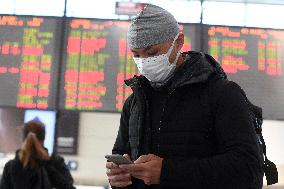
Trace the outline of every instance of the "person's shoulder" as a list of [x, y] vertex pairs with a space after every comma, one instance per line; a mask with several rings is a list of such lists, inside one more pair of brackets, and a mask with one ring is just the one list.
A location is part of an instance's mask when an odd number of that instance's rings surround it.
[[214, 90], [222, 92], [228, 91], [229, 92], [240, 91], [241, 89], [240, 85], [233, 81], [226, 79], [212, 79], [212, 81], [209, 81], [209, 87], [210, 87]]
[[230, 107], [234, 107], [234, 111], [235, 109], [236, 111], [242, 109], [242, 112], [246, 106], [247, 107], [246, 99], [246, 95], [244, 91], [239, 84], [233, 81], [226, 80], [228, 81], [222, 81], [218, 84], [221, 89], [218, 92], [216, 99], [217, 104], [221, 106], [222, 107], [228, 106]]
[[20, 160], [16, 158], [10, 160], [4, 165], [10, 166], [14, 165], [21, 164]]
[[56, 154], [52, 154], [50, 158], [50, 161], [56, 163], [64, 163], [65, 161], [64, 157], [60, 155]]
[[4, 174], [8, 172], [10, 172], [10, 170], [16, 168], [14, 167], [19, 167], [21, 165], [20, 162], [15, 159], [11, 159], [13, 160], [9, 160], [6, 164], [5, 162], [4, 171], [3, 169]]
[[242, 99], [244, 96], [244, 92], [239, 84], [233, 81], [232, 81], [225, 79], [219, 79], [210, 83], [209, 84], [209, 92], [212, 97], [218, 102], [220, 101], [224, 103], [226, 101], [232, 99]]
[[13, 163], [14, 165], [15, 161], [16, 160], [8, 160], [10, 161], [6, 162], [4, 167], [7, 168], [12, 166]]
[[133, 92], [130, 96], [129, 95], [125, 101], [125, 103], [128, 107], [130, 105], [128, 104], [132, 104], [131, 103], [134, 99], [134, 95]]
[[129, 97], [128, 96], [124, 103], [123, 107], [123, 111], [122, 112], [128, 111], [127, 112], [131, 110], [131, 106], [132, 107], [135, 100], [134, 96], [133, 92]]
[[223, 79], [218, 82], [220, 83], [217, 83], [217, 87], [219, 84], [219, 87], [224, 91], [222, 92], [227, 92], [227, 94], [234, 93], [240, 93], [242, 89], [241, 88], [239, 84], [233, 81]]

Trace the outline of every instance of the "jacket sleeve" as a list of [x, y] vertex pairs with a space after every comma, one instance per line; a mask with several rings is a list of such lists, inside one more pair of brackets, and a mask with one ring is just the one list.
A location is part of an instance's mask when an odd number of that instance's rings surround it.
[[228, 188], [232, 189], [251, 188], [248, 186], [255, 186], [252, 188], [262, 188], [259, 182], [262, 171], [261, 165], [261, 161], [258, 154], [258, 145], [256, 141], [256, 135], [252, 121], [249, 115], [249, 111], [244, 98], [241, 93], [239, 85], [229, 81], [222, 89], [220, 94], [218, 94], [218, 98], [214, 114], [216, 119], [215, 122], [215, 130], [218, 146], [218, 151], [215, 156], [206, 158], [193, 158], [191, 159], [178, 157], [174, 158], [164, 159], [163, 162], [161, 176], [161, 185], [172, 187], [177, 186], [189, 188]]
[[[131, 151], [129, 141], [129, 121], [131, 105], [132, 101], [134, 97], [132, 93], [126, 100], [123, 107], [120, 120], [120, 124], [118, 132], [115, 143], [112, 150], [112, 154], [122, 154], [120, 155], [127, 154], [131, 155]], [[133, 187], [131, 186], [127, 186], [129, 187], [123, 187], [123, 189], [129, 189]], [[113, 187], [112, 185], [112, 189], [119, 189], [119, 187]]]
[[5, 165], [1, 179], [0, 185], [0, 189], [13, 189], [12, 185], [10, 181], [11, 180], [10, 175], [8, 168], [10, 163], [9, 162], [6, 164]]
[[131, 105], [133, 98], [133, 94], [127, 98], [124, 104], [122, 111], [120, 120], [120, 124], [118, 132], [115, 143], [112, 150], [112, 154], [119, 154], [123, 155], [124, 154], [128, 154], [130, 155], [131, 153], [129, 141], [129, 121]]
[[51, 185], [56, 188], [61, 189], [75, 189], [75, 187], [73, 185], [73, 179], [71, 175], [69, 170], [66, 165], [63, 158], [59, 156], [52, 156], [51, 161], [50, 159], [46, 165], [46, 169], [50, 180]]

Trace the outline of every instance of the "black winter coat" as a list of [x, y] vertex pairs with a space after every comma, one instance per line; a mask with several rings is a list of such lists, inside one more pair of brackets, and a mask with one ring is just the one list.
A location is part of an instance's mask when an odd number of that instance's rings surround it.
[[73, 179], [65, 163], [63, 158], [59, 156], [53, 155], [50, 160], [40, 162], [39, 167], [35, 168], [23, 168], [22, 164], [19, 159], [17, 151], [15, 159], [11, 160], [5, 165], [0, 184], [0, 189], [48, 189], [52, 188], [59, 189], [76, 189], [73, 185]]
[[[147, 186], [140, 180], [133, 179], [133, 183], [129, 188], [148, 188], [179, 189], [183, 188], [192, 189], [257, 189], [262, 188], [263, 171], [261, 166], [262, 162], [259, 153], [259, 148], [256, 141], [256, 136], [252, 121], [249, 116], [249, 111], [239, 86], [233, 82], [225, 82], [226, 75], [220, 66], [213, 61], [211, 56], [196, 52], [183, 53], [186, 60], [184, 66], [176, 72], [171, 80], [165, 86], [168, 91], [168, 98], [160, 119], [159, 146], [155, 155], [164, 158], [159, 186]], [[132, 159], [136, 160], [140, 155], [152, 153], [151, 134], [151, 106], [149, 102], [151, 95], [155, 91], [144, 76], [137, 76], [125, 82], [133, 89], [133, 93], [125, 102], [121, 116], [119, 131], [113, 149], [113, 154], [131, 154]]]

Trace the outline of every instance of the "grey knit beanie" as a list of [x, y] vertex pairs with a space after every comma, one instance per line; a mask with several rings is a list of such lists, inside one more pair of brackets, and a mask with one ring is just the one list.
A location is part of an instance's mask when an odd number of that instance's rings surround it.
[[143, 48], [154, 45], [171, 40], [178, 34], [179, 30], [178, 24], [176, 20], [172, 14], [160, 7], [154, 5], [148, 4], [131, 22], [127, 35], [128, 44], [129, 48], [133, 49], [138, 48]]

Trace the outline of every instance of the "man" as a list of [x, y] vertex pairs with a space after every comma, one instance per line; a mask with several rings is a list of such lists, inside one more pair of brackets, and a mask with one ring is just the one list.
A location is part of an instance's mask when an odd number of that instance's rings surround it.
[[135, 162], [130, 165], [117, 165], [111, 162], [106, 163], [108, 179], [112, 187], [141, 188], [186, 188], [251, 189], [262, 188], [262, 176], [261, 159], [258, 152], [258, 146], [256, 142], [256, 136], [245, 100], [238, 85], [227, 80], [225, 74], [211, 56], [196, 52], [180, 53], [184, 40], [184, 35], [179, 31], [177, 22], [171, 14], [162, 8], [148, 4], [132, 22], [128, 32], [128, 45], [133, 53], [134, 59], [141, 74], [125, 82], [133, 89], [133, 93], [125, 102], [121, 116], [120, 126], [116, 141], [113, 148], [113, 154], [121, 154]]

